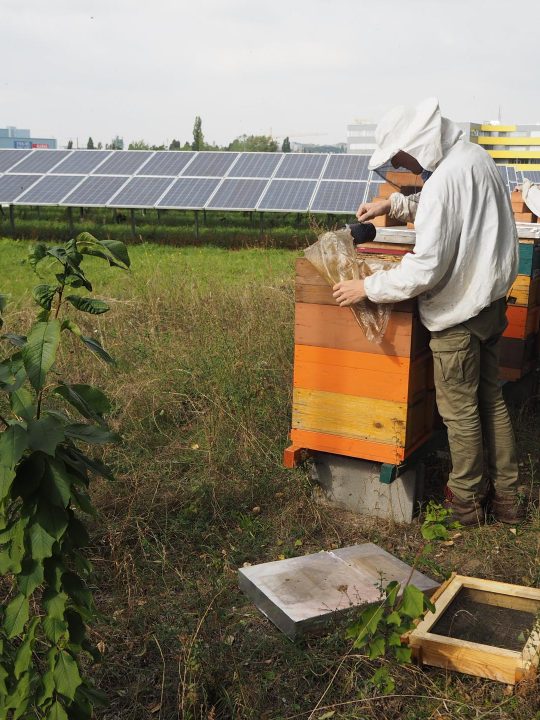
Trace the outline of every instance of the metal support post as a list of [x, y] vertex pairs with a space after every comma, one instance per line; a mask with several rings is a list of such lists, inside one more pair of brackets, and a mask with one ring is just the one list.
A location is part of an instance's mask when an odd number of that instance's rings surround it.
[[136, 228], [135, 217], [135, 213], [134, 208], [130, 209], [130, 214], [131, 234], [133, 239], [137, 238], [136, 237]]
[[74, 227], [73, 218], [72, 207], [68, 207], [67, 210], [67, 214], [69, 230], [70, 235], [73, 236], [74, 232]]
[[195, 227], [195, 235], [197, 240], [199, 240], [199, 220], [198, 211], [196, 210], [194, 211]]

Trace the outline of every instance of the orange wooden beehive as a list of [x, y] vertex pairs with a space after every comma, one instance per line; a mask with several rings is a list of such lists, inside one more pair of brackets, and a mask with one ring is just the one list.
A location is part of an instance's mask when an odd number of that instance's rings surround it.
[[[419, 320], [415, 302], [403, 303], [393, 308], [386, 333], [380, 344], [368, 341], [350, 309], [337, 306], [330, 287], [306, 259], [298, 259], [296, 269], [295, 347], [291, 445], [285, 452], [285, 464], [290, 467], [295, 466], [301, 450], [320, 451], [394, 464], [401, 462], [431, 436], [435, 413], [431, 354], [428, 347], [429, 335]], [[395, 246], [369, 244], [370, 249], [387, 256], [396, 254]]]

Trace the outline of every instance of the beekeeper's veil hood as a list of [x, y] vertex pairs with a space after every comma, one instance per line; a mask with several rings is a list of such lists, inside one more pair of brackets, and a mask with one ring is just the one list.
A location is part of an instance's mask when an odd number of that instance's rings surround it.
[[459, 127], [441, 116], [438, 99], [433, 97], [425, 100], [414, 107], [399, 106], [392, 109], [382, 118], [377, 127], [375, 137], [377, 148], [369, 161], [369, 168], [374, 170], [388, 163], [399, 151], [403, 151], [415, 158], [424, 170], [434, 171], [444, 155], [447, 147], [455, 143], [462, 133]]

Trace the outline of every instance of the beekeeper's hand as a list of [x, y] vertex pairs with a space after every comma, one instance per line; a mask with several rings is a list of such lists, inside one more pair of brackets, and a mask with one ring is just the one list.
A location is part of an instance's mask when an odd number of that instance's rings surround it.
[[364, 203], [358, 208], [356, 215], [357, 219], [361, 222], [369, 221], [378, 216], [386, 215], [390, 212], [391, 204], [389, 199], [376, 202]]
[[337, 303], [341, 306], [347, 306], [352, 305], [367, 297], [364, 287], [364, 280], [360, 279], [354, 279], [339, 282], [333, 286], [333, 295]]

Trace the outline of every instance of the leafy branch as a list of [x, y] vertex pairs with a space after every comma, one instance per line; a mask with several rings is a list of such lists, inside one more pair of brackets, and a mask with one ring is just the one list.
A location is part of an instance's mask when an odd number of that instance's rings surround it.
[[[112, 407], [102, 390], [85, 384], [74, 384], [62, 377], [55, 361], [66, 331], [74, 336], [84, 350], [113, 365], [114, 360], [96, 340], [84, 335], [70, 315], [74, 310], [96, 316], [109, 310], [106, 302], [78, 292], [94, 290], [82, 267], [84, 256], [92, 255], [126, 271], [131, 263], [123, 242], [96, 239], [86, 232], [60, 246], [48, 247], [39, 242], [30, 254], [29, 262], [36, 272], [44, 260], [55, 270], [55, 282], [38, 284], [31, 293], [40, 310], [27, 336], [6, 332], [0, 338], [13, 349], [0, 363], [0, 391], [9, 410], [0, 416], [4, 427], [0, 434], [0, 574], [6, 578], [10, 589], [0, 620], [0, 720], [23, 718], [59, 720], [92, 718], [93, 708], [103, 702], [104, 698], [80, 672], [83, 655], [95, 662], [100, 656], [87, 637], [87, 627], [97, 616], [89, 586], [93, 568], [83, 552], [90, 539], [81, 517], [96, 515], [89, 493], [91, 477], [97, 475], [112, 480], [111, 470], [80, 447], [119, 441], [118, 436], [109, 429], [105, 417]], [[0, 328], [8, 297], [0, 295]]]

